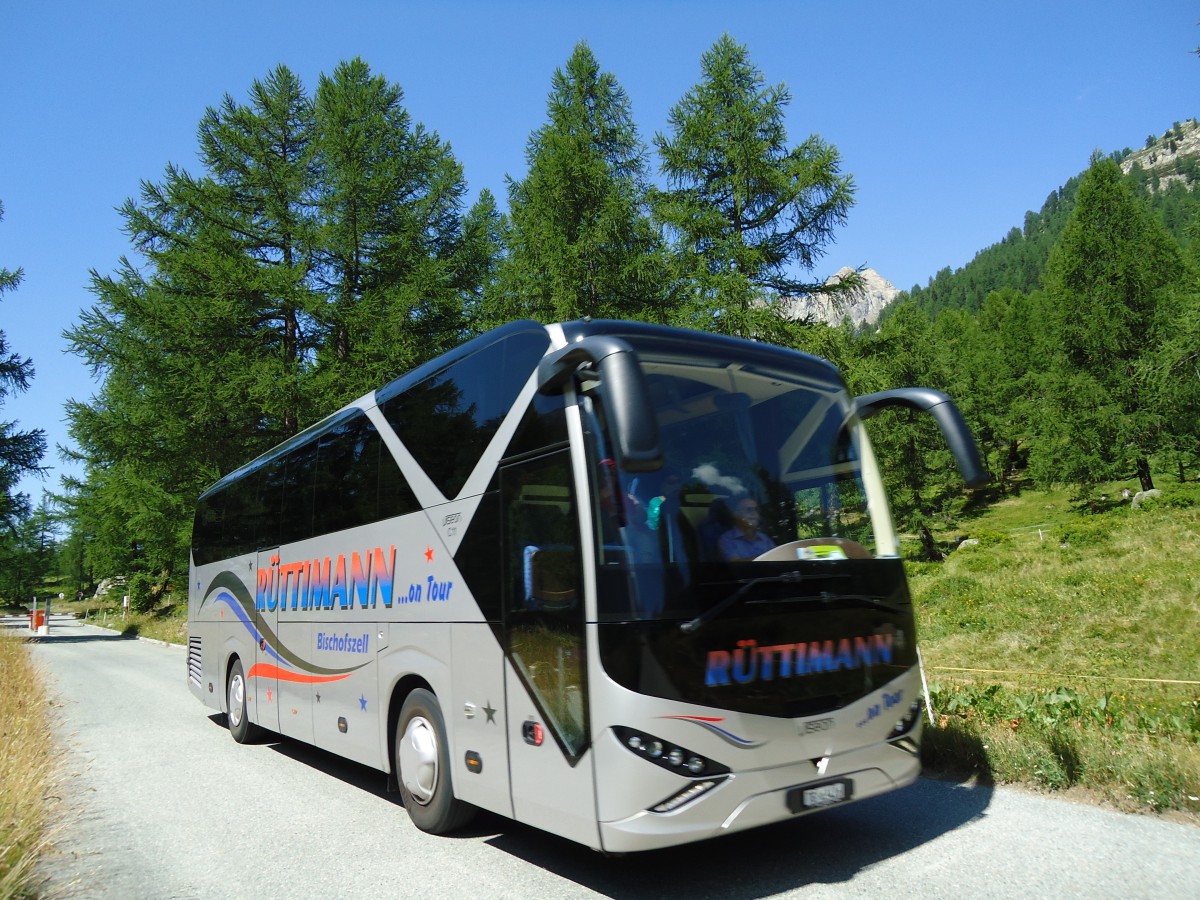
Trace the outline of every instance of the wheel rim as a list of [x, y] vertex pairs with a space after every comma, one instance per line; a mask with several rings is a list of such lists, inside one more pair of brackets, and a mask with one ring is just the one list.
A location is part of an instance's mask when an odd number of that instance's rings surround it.
[[436, 734], [431, 723], [423, 717], [418, 716], [409, 721], [400, 743], [399, 752], [401, 773], [404, 786], [416, 801], [422, 805], [428, 804], [436, 791], [438, 780], [438, 750]]
[[241, 673], [235, 673], [231, 679], [229, 690], [229, 710], [228, 715], [232, 726], [236, 727], [241, 724], [245, 699], [245, 686]]

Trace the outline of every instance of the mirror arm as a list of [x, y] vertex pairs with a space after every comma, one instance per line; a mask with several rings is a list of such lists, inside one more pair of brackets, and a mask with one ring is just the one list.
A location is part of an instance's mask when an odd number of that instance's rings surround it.
[[854, 402], [854, 409], [859, 418], [865, 420], [884, 408], [893, 407], [905, 407], [928, 413], [934, 417], [953, 455], [964, 480], [969, 487], [976, 488], [986, 484], [989, 477], [981, 461], [977, 444], [969, 427], [951, 398], [945, 393], [929, 388], [914, 387], [896, 389], [860, 396]]

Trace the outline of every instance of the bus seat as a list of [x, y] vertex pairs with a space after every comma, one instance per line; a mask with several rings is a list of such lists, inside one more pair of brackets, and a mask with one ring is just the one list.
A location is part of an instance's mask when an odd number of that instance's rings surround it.
[[560, 610], [573, 608], [577, 602], [578, 563], [576, 557], [576, 548], [561, 544], [527, 545], [523, 552], [523, 572], [526, 610]]

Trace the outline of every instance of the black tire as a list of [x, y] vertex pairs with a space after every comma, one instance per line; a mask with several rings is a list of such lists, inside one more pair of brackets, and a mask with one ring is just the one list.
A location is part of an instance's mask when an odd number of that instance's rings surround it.
[[401, 710], [395, 738], [394, 765], [403, 801], [413, 823], [421, 830], [433, 834], [445, 834], [461, 828], [474, 816], [475, 808], [455, 798], [452, 784], [450, 760], [444, 720], [435, 696], [427, 690], [415, 689], [407, 697]]
[[229, 671], [226, 694], [227, 704], [227, 718], [229, 730], [235, 741], [242, 744], [251, 742], [257, 734], [257, 728], [249, 721], [248, 714], [247, 687], [245, 675], [240, 660], [235, 659]]

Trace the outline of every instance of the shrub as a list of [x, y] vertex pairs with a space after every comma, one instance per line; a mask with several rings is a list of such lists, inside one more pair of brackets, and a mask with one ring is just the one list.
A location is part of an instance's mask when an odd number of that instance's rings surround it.
[[1013, 539], [1011, 535], [1004, 532], [991, 530], [981, 530], [970, 533], [969, 538], [978, 542], [974, 545], [968, 544], [961, 549], [971, 549], [972, 547], [979, 549], [1004, 545], [1012, 543]]
[[157, 597], [154, 592], [154, 585], [152, 577], [146, 573], [137, 573], [129, 579], [128, 590], [131, 608], [136, 612], [142, 613], [151, 611], [157, 603]]
[[1082, 518], [1060, 526], [1055, 529], [1055, 535], [1062, 543], [1075, 548], [1098, 547], [1108, 543], [1111, 538], [1112, 523], [1104, 516], [1094, 518]]
[[1180, 488], [1154, 496], [1145, 497], [1138, 503], [1137, 512], [1167, 509], [1187, 509], [1197, 505], [1197, 496], [1195, 490], [1185, 489], [1181, 485]]

